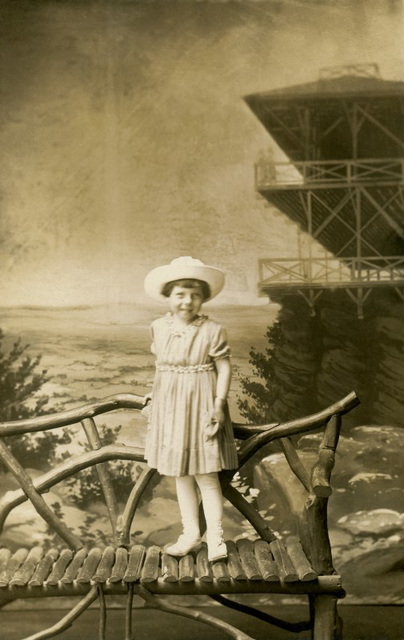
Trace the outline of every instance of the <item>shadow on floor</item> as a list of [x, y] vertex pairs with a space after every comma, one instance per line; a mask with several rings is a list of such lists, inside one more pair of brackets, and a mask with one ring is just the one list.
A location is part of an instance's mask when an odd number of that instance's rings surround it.
[[[338, 607], [344, 623], [343, 640], [404, 640], [404, 606], [374, 606], [345, 605]], [[222, 640], [229, 636], [207, 625], [177, 616], [156, 611], [134, 608], [133, 613], [134, 637], [138, 640], [212, 640]], [[20, 640], [29, 636], [54, 624], [64, 616], [66, 611], [55, 610], [49, 611], [40, 610], [10, 611], [3, 609], [0, 613], [0, 637], [4, 640]], [[218, 607], [203, 607], [203, 611], [219, 617], [237, 627], [256, 640], [309, 640], [310, 636], [309, 631], [296, 634], [280, 630], [243, 614]], [[61, 640], [98, 640], [98, 610], [89, 610], [69, 629], [57, 636]], [[108, 611], [106, 640], [118, 640], [124, 637], [124, 612], [121, 608]], [[306, 619], [307, 607], [281, 605], [263, 608], [273, 615], [284, 619], [296, 621]]]

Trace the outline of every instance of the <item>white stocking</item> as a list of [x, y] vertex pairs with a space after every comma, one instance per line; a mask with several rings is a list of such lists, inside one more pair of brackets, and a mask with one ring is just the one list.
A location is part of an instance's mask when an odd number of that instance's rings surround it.
[[197, 491], [197, 485], [193, 476], [183, 476], [179, 477], [176, 477], [176, 485], [178, 502], [180, 510], [183, 527], [183, 532], [192, 539], [193, 538], [200, 538], [199, 513], [199, 499]]
[[223, 510], [223, 496], [218, 475], [215, 471], [214, 473], [202, 474], [196, 475], [195, 478], [201, 493], [203, 506], [207, 527], [207, 537], [221, 538], [223, 534], [222, 526]]

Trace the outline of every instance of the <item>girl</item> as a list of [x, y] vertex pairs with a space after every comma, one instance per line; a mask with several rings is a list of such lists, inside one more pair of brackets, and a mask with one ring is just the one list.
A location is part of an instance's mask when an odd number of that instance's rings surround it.
[[151, 350], [156, 356], [156, 370], [145, 450], [145, 457], [150, 467], [155, 468], [163, 475], [175, 476], [183, 531], [176, 543], [166, 548], [167, 554], [183, 556], [201, 546], [198, 487], [200, 491], [207, 527], [208, 558], [212, 561], [227, 557], [222, 528], [223, 502], [218, 471], [237, 467], [238, 461], [227, 401], [231, 378], [230, 353], [225, 333], [221, 326], [199, 312], [204, 301], [213, 299], [224, 286], [224, 275], [222, 271], [190, 257], [181, 257], [164, 266], [156, 268], [147, 275], [145, 282], [145, 292], [155, 299], [169, 303], [170, 312], [151, 324], [152, 342]]

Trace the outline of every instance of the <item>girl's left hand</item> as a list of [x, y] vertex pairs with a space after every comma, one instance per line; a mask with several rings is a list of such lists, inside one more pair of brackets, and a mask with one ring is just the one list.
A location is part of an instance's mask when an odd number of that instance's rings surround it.
[[212, 412], [210, 422], [206, 427], [206, 435], [208, 439], [211, 439], [217, 435], [223, 427], [225, 422], [225, 417], [224, 406], [216, 402]]

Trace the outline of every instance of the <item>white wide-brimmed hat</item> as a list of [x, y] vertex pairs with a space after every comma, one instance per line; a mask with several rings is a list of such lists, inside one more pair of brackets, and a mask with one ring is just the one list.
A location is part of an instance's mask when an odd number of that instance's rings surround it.
[[146, 277], [144, 283], [145, 292], [152, 298], [161, 302], [167, 302], [167, 297], [161, 294], [166, 284], [178, 280], [198, 280], [206, 282], [209, 286], [210, 292], [209, 300], [218, 295], [224, 286], [225, 278], [224, 272], [215, 267], [206, 265], [201, 261], [188, 256], [185, 256], [174, 259], [170, 264], [158, 267], [152, 270]]

